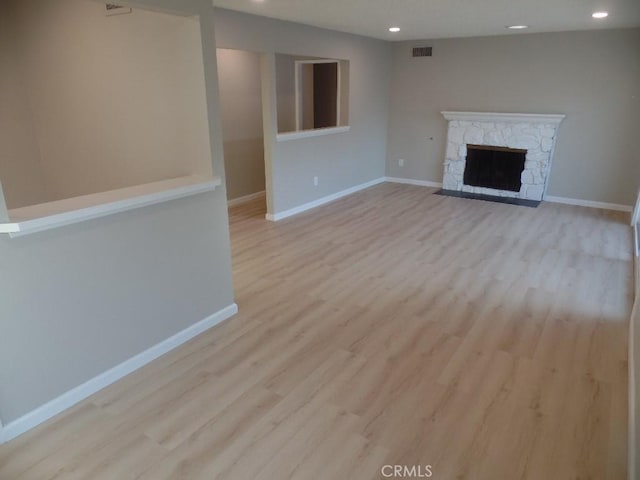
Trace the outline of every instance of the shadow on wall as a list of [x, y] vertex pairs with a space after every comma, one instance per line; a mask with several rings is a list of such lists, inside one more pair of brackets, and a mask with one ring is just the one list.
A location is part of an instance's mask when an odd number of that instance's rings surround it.
[[225, 164], [227, 195], [229, 200], [236, 199], [265, 190], [265, 170], [263, 125], [262, 118], [261, 71], [260, 54], [252, 52], [228, 49], [217, 49], [217, 55]]

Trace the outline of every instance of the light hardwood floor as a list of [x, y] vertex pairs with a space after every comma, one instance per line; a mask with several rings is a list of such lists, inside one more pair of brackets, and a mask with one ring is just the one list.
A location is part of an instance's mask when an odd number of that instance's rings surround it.
[[626, 214], [546, 203], [536, 209], [437, 196], [429, 188], [384, 184], [276, 224], [264, 221], [264, 207], [258, 202], [231, 209], [234, 270], [239, 314], [35, 430], [0, 448], [1, 480], [88, 479], [238, 479], [381, 479], [384, 464], [431, 465], [434, 479], [547, 479], [626, 479], [627, 371], [627, 325], [630, 307], [631, 241]]

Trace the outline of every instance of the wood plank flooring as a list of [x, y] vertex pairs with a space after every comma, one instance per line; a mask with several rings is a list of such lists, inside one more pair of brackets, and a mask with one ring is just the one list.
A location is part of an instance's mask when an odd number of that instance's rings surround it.
[[240, 314], [0, 449], [1, 480], [203, 479], [381, 479], [383, 465], [432, 466], [433, 479], [565, 479], [626, 479], [627, 329], [631, 297], [631, 240], [626, 214], [547, 203], [536, 209], [438, 196], [430, 188], [383, 184], [301, 215], [274, 224], [264, 221], [264, 206], [259, 202], [232, 208], [231, 221], [235, 283]]

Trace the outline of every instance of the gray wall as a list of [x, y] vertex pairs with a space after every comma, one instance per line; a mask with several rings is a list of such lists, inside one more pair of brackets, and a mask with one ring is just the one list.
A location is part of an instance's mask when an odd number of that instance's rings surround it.
[[2, 326], [0, 338], [0, 401], [2, 420], [8, 423], [55, 397], [233, 303], [227, 231], [224, 221], [225, 205], [223, 191], [210, 193], [21, 238], [0, 237]]
[[[230, 251], [225, 187], [213, 192], [15, 239], [0, 237], [0, 417], [4, 425], [63, 393], [233, 303]], [[134, 0], [126, 3], [189, 13], [201, 13], [201, 19], [209, 121], [214, 173], [222, 176], [224, 172], [217, 86], [213, 8], [208, 0]]]
[[[548, 195], [632, 205], [640, 163], [640, 151], [637, 147], [637, 126], [640, 122], [640, 29], [517, 35], [494, 37], [438, 40], [419, 42], [400, 42], [394, 45], [394, 58], [386, 175], [441, 182], [446, 138], [446, 122], [439, 112], [443, 110], [542, 113], [565, 113], [567, 117], [560, 127], [550, 179]], [[416, 45], [433, 45], [433, 58], [411, 58], [411, 47]], [[403, 169], [398, 166], [398, 158], [407, 160]]]
[[225, 162], [227, 193], [230, 200], [266, 190], [265, 189], [264, 141], [263, 137], [260, 56], [256, 53], [238, 50], [218, 49], [217, 54]]
[[[277, 120], [274, 108], [269, 114], [265, 125], [267, 176], [267, 186], [271, 177], [272, 191], [267, 190], [270, 213], [277, 213], [343, 190], [384, 176], [392, 45], [387, 42], [224, 10], [217, 10], [216, 34], [219, 47], [263, 52], [267, 54], [266, 103], [275, 106], [275, 53], [350, 60], [350, 102], [349, 117], [351, 130], [346, 133], [282, 142], [276, 142]], [[319, 187], [313, 187], [313, 176], [319, 176]]]

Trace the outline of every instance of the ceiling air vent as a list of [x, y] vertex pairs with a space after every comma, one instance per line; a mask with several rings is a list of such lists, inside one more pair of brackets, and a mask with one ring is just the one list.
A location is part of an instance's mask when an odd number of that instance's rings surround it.
[[412, 50], [412, 56], [415, 57], [431, 57], [432, 55], [432, 47], [414, 47]]

